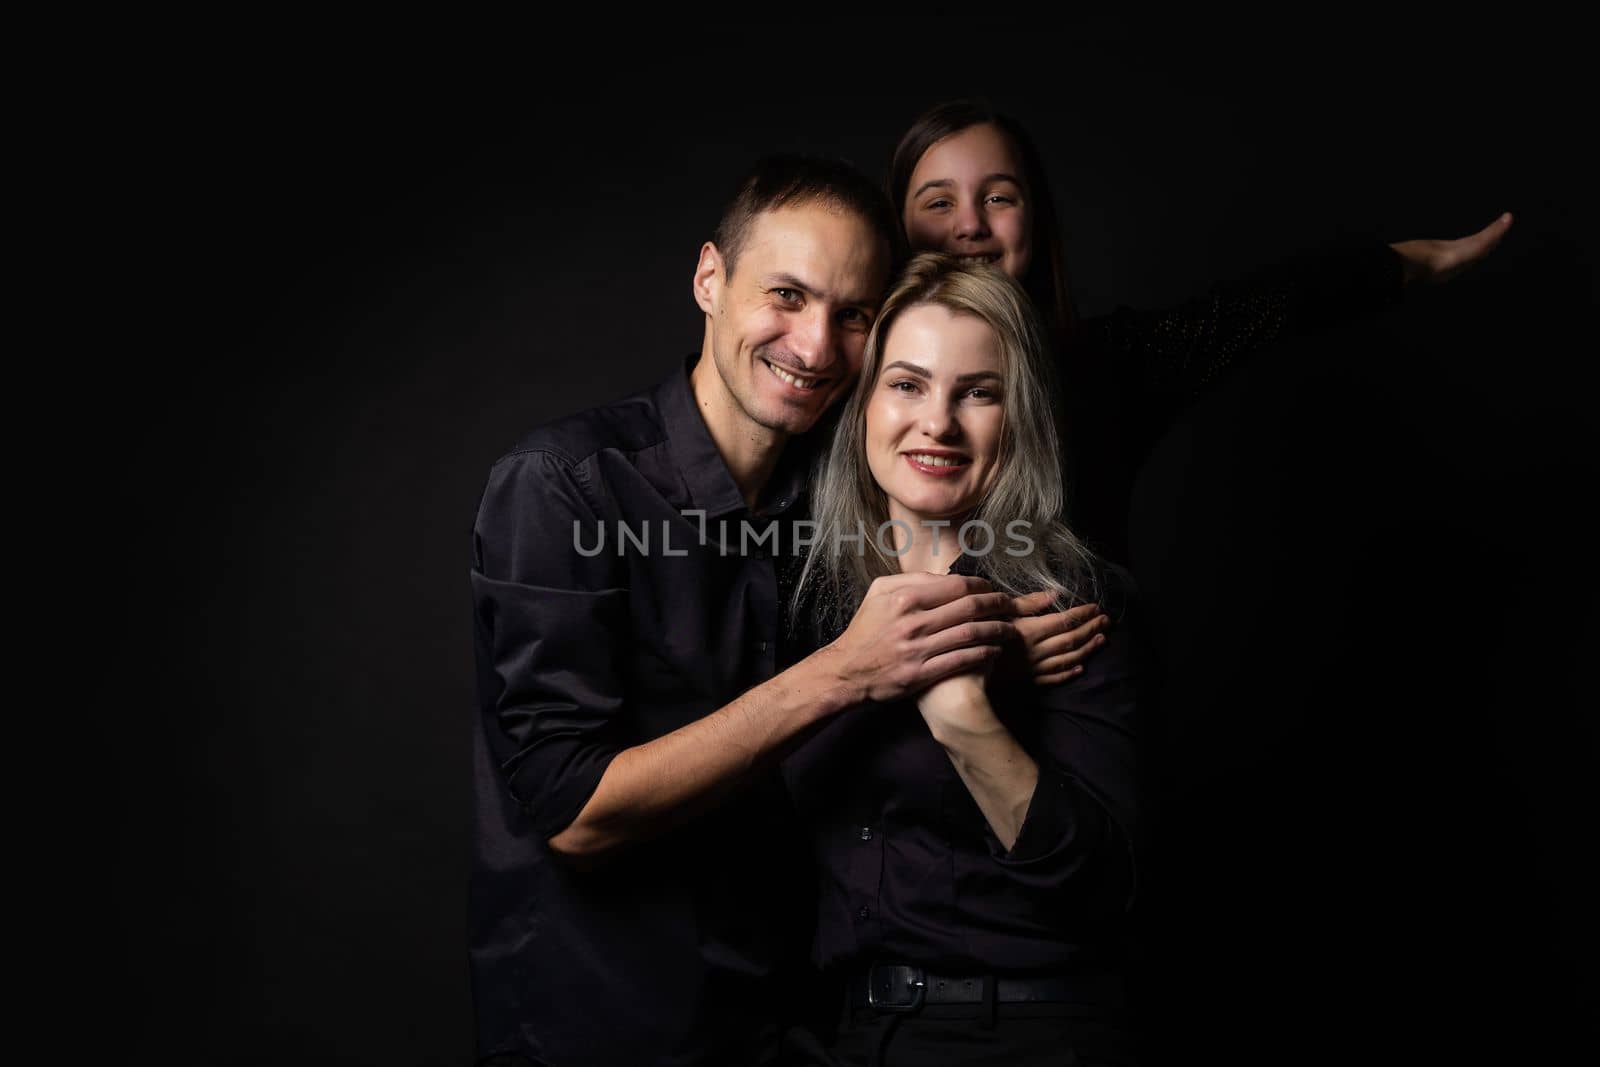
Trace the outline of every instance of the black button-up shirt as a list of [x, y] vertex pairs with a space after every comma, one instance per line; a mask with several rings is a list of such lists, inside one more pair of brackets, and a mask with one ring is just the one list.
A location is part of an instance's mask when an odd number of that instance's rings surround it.
[[[1131, 578], [1119, 568], [1106, 568], [1100, 601], [1114, 621], [1104, 645], [1086, 660], [1084, 673], [1062, 684], [1041, 688], [1026, 676], [994, 677], [989, 688], [995, 711], [1039, 766], [1039, 780], [1018, 836], [1008, 851], [994, 835], [944, 749], [935, 741], [913, 701], [867, 703], [841, 713], [783, 763], [784, 774], [821, 869], [814, 961], [828, 972], [860, 972], [873, 963], [904, 963], [953, 975], [1082, 974], [1087, 995], [1104, 988], [1098, 978], [1117, 969], [1124, 920], [1135, 890], [1134, 844], [1137, 833], [1137, 663], [1143, 646], [1131, 606]], [[964, 554], [950, 572], [981, 575], [981, 561]]]
[[[789, 554], [802, 509], [809, 445], [793, 440], [752, 516], [700, 418], [688, 377], [693, 358], [649, 392], [543, 426], [493, 466], [477, 515], [472, 574], [479, 711], [474, 729], [475, 833], [470, 952], [481, 1055], [511, 1050], [556, 1064], [755, 1063], [785, 999], [771, 988], [785, 978], [786, 924], [809, 914], [809, 878], [790, 867], [805, 858], [775, 771], [715, 811], [586, 873], [566, 864], [545, 843], [580, 813], [615, 754], [698, 720], [774, 674], [781, 614], [773, 550]], [[765, 540], [769, 521], [777, 521], [777, 545]]]

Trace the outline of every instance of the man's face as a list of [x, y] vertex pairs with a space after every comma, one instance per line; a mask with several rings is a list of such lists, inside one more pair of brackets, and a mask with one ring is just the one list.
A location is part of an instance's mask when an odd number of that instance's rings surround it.
[[789, 434], [803, 433], [856, 384], [865, 344], [888, 274], [888, 249], [869, 225], [855, 214], [813, 202], [766, 212], [755, 218], [730, 278], [716, 256], [708, 272], [706, 252], [696, 279], [696, 293], [710, 318], [711, 347], [716, 369], [728, 393], [747, 418], [765, 428]]

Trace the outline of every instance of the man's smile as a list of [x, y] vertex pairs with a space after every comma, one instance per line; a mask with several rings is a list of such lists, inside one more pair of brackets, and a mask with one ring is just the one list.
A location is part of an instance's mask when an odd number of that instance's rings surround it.
[[777, 379], [789, 387], [802, 392], [811, 392], [827, 382], [827, 378], [801, 376], [768, 360], [761, 360], [772, 372]]

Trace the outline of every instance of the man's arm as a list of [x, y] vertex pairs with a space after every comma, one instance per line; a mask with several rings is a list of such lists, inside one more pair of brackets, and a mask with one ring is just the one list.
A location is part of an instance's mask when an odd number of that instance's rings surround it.
[[893, 700], [948, 675], [986, 663], [1012, 635], [1010, 599], [978, 580], [959, 576], [897, 575], [876, 581], [843, 636], [798, 665], [691, 724], [642, 744], [627, 745], [630, 704], [648, 695], [627, 691], [620, 654], [631, 645], [626, 564], [613, 554], [584, 555], [573, 548], [574, 524], [590, 532], [600, 520], [599, 500], [580, 468], [556, 454], [526, 451], [496, 463], [479, 508], [472, 579], [479, 626], [494, 674], [491, 729], [497, 761], [533, 827], [557, 852], [586, 862], [662, 831], [707, 808], [787, 749], [812, 725], [863, 699]]
[[611, 762], [589, 802], [568, 827], [548, 840], [552, 849], [575, 859], [592, 859], [663, 830], [707, 809], [757, 772], [780, 758], [815, 725], [864, 700], [895, 700], [950, 675], [968, 671], [992, 661], [1011, 634], [1010, 597], [989, 591], [982, 579], [909, 573], [875, 580], [847, 630], [837, 640], [713, 713], [652, 741], [620, 752]]

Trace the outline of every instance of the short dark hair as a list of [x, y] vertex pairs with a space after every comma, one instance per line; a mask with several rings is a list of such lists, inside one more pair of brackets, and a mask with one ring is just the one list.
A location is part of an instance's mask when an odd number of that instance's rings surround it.
[[884, 193], [867, 177], [843, 160], [777, 153], [760, 159], [740, 183], [724, 211], [712, 238], [731, 277], [755, 219], [763, 213], [788, 206], [821, 203], [837, 210], [852, 212], [868, 224], [882, 242], [892, 262], [899, 247], [897, 222]]
[[[976, 99], [960, 99], [936, 105], [919, 116], [901, 138], [892, 155], [887, 180], [895, 220], [903, 218], [911, 177], [919, 160], [936, 142], [973, 126], [994, 125], [1011, 141], [1019, 157], [1032, 209], [1032, 240], [1035, 251], [1023, 285], [1038, 306], [1047, 325], [1060, 334], [1070, 331], [1076, 317], [1071, 301], [1057, 212], [1039, 152], [1018, 121], [995, 110], [987, 101]], [[908, 255], [902, 232], [899, 255]]]

